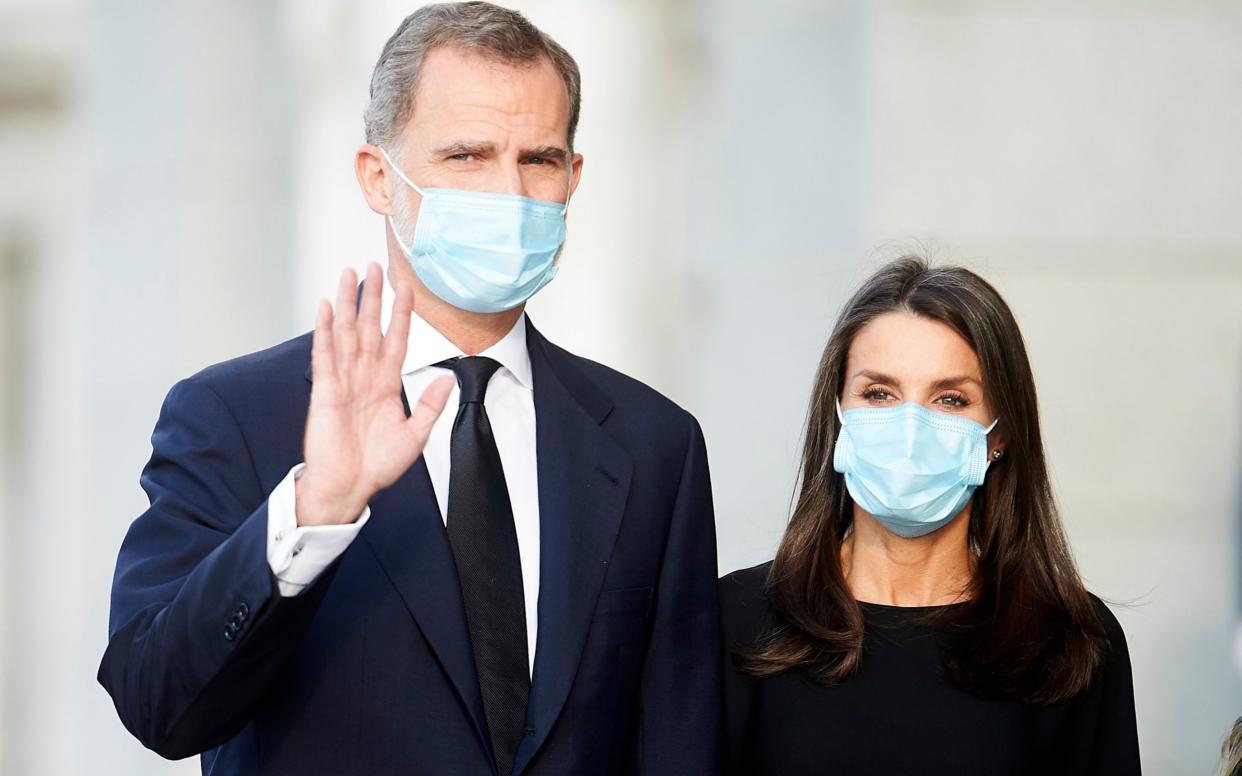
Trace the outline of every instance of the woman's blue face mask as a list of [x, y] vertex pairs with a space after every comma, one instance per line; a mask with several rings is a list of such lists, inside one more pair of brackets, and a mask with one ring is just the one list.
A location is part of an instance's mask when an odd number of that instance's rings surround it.
[[839, 400], [836, 409], [842, 425], [834, 452], [834, 470], [845, 475], [846, 488], [855, 502], [893, 533], [908, 538], [926, 535], [947, 524], [964, 508], [976, 488], [983, 483], [989, 463], [987, 436], [998, 421], [986, 427], [975, 421], [929, 410], [919, 404], [907, 403], [894, 407], [852, 409], [842, 412]]

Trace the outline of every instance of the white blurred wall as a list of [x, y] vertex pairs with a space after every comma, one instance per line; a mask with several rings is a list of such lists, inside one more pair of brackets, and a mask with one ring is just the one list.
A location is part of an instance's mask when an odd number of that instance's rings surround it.
[[[530, 306], [533, 320], [555, 341], [649, 381], [695, 413], [705, 427], [713, 469], [722, 572], [771, 558], [788, 510], [806, 401], [819, 351], [843, 298], [880, 259], [875, 246], [934, 244], [941, 258], [967, 262], [998, 284], [1021, 320], [1036, 370], [1051, 461], [1068, 529], [1089, 586], [1117, 606], [1133, 654], [1144, 763], [1152, 774], [1205, 773], [1242, 697], [1226, 656], [1236, 610], [1238, 483], [1242, 465], [1242, 153], [1242, 6], [1224, 0], [1048, 2], [686, 1], [531, 0], [518, 6], [577, 55], [585, 80], [578, 148], [587, 158], [582, 184], [570, 208], [570, 242], [559, 279]], [[383, 259], [383, 223], [362, 203], [352, 171], [370, 70], [383, 42], [413, 4], [391, 2], [0, 0], [0, 525], [0, 774], [196, 773], [196, 761], [166, 765], [127, 736], [93, 676], [105, 642], [109, 578], [123, 531], [146, 502], [136, 483], [163, 393], [200, 366], [302, 333], [343, 265]]]
[[870, 92], [874, 100], [868, 243], [914, 235], [936, 237], [950, 256], [967, 259], [995, 281], [1023, 325], [1039, 388], [1050, 461], [1070, 538], [1089, 587], [1114, 605], [1130, 641], [1145, 768], [1156, 774], [1207, 773], [1224, 732], [1242, 712], [1242, 686], [1229, 660], [1236, 601], [1242, 466], [1242, 36], [1242, 4], [1222, 2], [1083, 3], [947, 3], [928, 13], [925, 2], [889, 3], [876, 19]]

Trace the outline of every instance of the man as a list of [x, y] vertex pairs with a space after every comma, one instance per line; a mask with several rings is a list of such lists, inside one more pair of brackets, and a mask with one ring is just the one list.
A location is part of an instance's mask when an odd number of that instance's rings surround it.
[[385, 46], [372, 79], [366, 143], [356, 154], [357, 177], [370, 208], [387, 218], [389, 269], [370, 264], [360, 291], [353, 271], [344, 272], [334, 306], [322, 301], [312, 334], [208, 369], [176, 385], [165, 400], [142, 481], [152, 506], [134, 522], [120, 551], [113, 590], [110, 639], [99, 673], [129, 731], [160, 754], [174, 759], [202, 752], [202, 771], [213, 774], [711, 774], [717, 770], [719, 661], [714, 530], [703, 438], [694, 418], [645, 386], [550, 344], [526, 318], [523, 303], [556, 274], [566, 211], [583, 166], [573, 147], [580, 95], [577, 65], [562, 48], [516, 13], [483, 2], [427, 6], [405, 20]]

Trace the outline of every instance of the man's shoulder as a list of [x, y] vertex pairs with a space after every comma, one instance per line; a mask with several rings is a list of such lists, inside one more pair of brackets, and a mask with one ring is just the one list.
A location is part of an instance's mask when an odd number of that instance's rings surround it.
[[256, 398], [268, 393], [288, 393], [289, 387], [305, 384], [305, 376], [310, 364], [312, 333], [308, 332], [270, 347], [208, 366], [181, 382], [203, 385], [222, 398]]
[[664, 423], [697, 423], [692, 415], [678, 404], [655, 389], [639, 380], [601, 363], [570, 352], [549, 341], [548, 346], [555, 355], [575, 369], [623, 412], [636, 412]]

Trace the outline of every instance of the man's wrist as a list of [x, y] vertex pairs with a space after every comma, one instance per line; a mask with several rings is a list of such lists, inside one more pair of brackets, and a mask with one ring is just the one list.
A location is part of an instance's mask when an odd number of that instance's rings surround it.
[[295, 475], [295, 518], [298, 526], [335, 525], [353, 523], [365, 508], [368, 499], [356, 495], [334, 498], [324, 498], [315, 487], [313, 478], [307, 476], [305, 468]]

